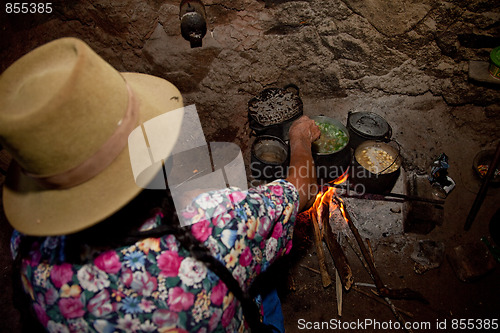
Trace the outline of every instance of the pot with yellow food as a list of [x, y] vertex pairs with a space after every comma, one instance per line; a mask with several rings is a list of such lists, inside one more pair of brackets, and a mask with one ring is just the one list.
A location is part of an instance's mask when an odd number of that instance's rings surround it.
[[364, 185], [366, 192], [373, 193], [380, 193], [389, 192], [394, 186], [400, 174], [402, 159], [399, 150], [386, 143], [375, 141], [365, 141], [356, 148], [354, 155], [353, 162], [352, 179], [354, 183]]

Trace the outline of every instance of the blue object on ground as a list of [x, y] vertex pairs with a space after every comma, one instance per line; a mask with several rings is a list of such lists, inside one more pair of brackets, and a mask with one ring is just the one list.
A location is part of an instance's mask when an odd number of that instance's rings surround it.
[[263, 322], [265, 324], [269, 326], [273, 329], [273, 332], [280, 333], [285, 333], [284, 324], [284, 319], [281, 306], [280, 300], [277, 293], [276, 289], [274, 289], [267, 294], [262, 296]]

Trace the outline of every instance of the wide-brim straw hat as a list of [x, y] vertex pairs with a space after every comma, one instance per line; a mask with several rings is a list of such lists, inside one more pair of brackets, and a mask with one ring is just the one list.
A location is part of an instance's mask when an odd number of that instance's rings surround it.
[[[41, 46], [22, 57], [9, 67], [0, 77], [0, 142], [13, 158], [3, 189], [3, 204], [6, 217], [13, 227], [24, 234], [37, 236], [62, 235], [78, 232], [107, 218], [122, 208], [141, 192], [142, 188], [136, 184], [132, 170], [128, 146], [128, 134], [152, 118], [183, 107], [181, 94], [173, 84], [161, 78], [139, 73], [120, 73], [98, 55], [83, 41], [73, 38], [62, 38]], [[168, 134], [164, 144], [166, 154], [172, 149], [179, 134], [183, 115], [173, 119], [166, 130]]]

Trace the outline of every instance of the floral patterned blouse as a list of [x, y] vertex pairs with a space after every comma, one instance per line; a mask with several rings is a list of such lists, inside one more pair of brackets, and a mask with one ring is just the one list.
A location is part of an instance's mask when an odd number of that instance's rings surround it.
[[[41, 323], [50, 332], [98, 332], [102, 333], [125, 332], [243, 332], [248, 329], [239, 303], [221, 280], [203, 264], [189, 256], [189, 252], [181, 247], [173, 235], [166, 235], [160, 238], [147, 238], [132, 245], [102, 252], [94, 259], [84, 264], [56, 263], [55, 258], [64, 241], [64, 237], [47, 237], [34, 244], [30, 257], [23, 259], [21, 269], [23, 287], [32, 300], [34, 310]], [[298, 207], [298, 193], [293, 185], [283, 180], [278, 180], [266, 185], [245, 191], [234, 188], [229, 188], [199, 195], [182, 214], [192, 222], [190, 226], [193, 235], [207, 246], [215, 257], [226, 265], [244, 290], [248, 289], [254, 278], [279, 257], [291, 250], [293, 226]], [[15, 256], [22, 235], [15, 232], [12, 239], [12, 249]], [[150, 219], [145, 224], [159, 223]]]

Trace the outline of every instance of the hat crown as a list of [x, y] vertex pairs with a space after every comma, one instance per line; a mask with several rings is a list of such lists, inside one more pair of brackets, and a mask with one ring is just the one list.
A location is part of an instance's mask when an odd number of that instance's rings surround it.
[[[11, 154], [17, 162], [10, 167], [4, 183], [2, 196], [5, 215], [14, 228], [25, 234], [35, 236], [62, 235], [77, 232], [103, 220], [123, 207], [143, 189], [136, 182], [131, 163], [131, 153], [127, 147], [129, 134], [141, 124], [145, 124], [168, 112], [182, 108], [183, 104], [180, 92], [173, 84], [161, 78], [139, 73], [120, 73], [103, 60], [82, 41], [72, 38], [62, 38], [41, 46], [18, 60], [0, 75], [0, 142]], [[175, 112], [175, 117], [169, 118], [168, 134], [162, 137], [163, 150], [166, 157], [171, 152], [181, 130], [183, 112]]]
[[22, 168], [28, 173], [43, 176], [57, 174], [73, 168], [92, 156], [113, 133], [124, 116], [128, 105], [128, 96], [126, 83], [120, 74], [82, 41], [74, 38], [64, 38], [44, 45], [27, 54], [9, 67], [0, 77], [0, 141]]

